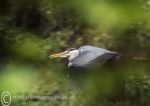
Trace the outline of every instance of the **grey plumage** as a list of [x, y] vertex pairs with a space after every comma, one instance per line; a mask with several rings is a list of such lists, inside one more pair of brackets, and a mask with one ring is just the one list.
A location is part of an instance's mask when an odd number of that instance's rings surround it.
[[119, 53], [110, 51], [105, 49], [92, 46], [86, 45], [87, 46], [83, 46], [78, 49], [79, 51], [79, 55], [71, 60], [70, 59], [68, 67], [73, 67], [71, 66], [76, 67], [85, 67], [90, 66], [97, 63], [104, 63], [110, 60], [117, 58], [119, 55]]

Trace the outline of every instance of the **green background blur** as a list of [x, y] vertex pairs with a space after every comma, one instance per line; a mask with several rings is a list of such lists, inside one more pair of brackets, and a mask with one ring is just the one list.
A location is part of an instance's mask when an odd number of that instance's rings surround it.
[[[37, 100], [12, 100], [12, 105], [19, 106], [75, 106], [150, 106], [150, 92], [150, 49], [150, 0], [0, 0], [0, 75], [0, 94], [4, 91], [9, 91], [15, 95], [53, 95], [51, 96], [60, 95], [75, 95], [75, 99], [71, 100], [57, 100], [53, 102]], [[91, 45], [104, 48], [118, 52], [122, 54], [120, 61], [105, 65], [96, 69], [97, 71], [86, 73], [80, 73], [76, 77], [75, 81], [78, 86], [82, 85], [81, 87], [77, 87], [78, 90], [73, 90], [69, 91], [70, 85], [69, 86], [70, 80], [67, 76], [67, 60], [56, 60], [47, 58], [52, 53], [59, 52], [71, 47], [79, 47], [83, 45]]]

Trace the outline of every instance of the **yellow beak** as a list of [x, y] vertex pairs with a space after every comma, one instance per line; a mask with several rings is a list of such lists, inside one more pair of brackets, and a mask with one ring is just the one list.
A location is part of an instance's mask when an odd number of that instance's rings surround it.
[[68, 57], [68, 54], [64, 52], [60, 52], [62, 53], [58, 53], [50, 55], [49, 58], [59, 58]]

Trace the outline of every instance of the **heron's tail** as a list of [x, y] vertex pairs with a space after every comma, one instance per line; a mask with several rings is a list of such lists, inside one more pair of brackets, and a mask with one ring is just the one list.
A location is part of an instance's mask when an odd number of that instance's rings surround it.
[[110, 60], [118, 60], [121, 56], [121, 54], [117, 52], [113, 52], [112, 51]]

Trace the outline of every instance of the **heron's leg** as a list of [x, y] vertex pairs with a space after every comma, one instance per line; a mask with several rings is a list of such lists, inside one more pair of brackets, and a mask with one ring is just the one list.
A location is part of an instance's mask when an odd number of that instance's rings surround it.
[[78, 85], [74, 79], [73, 78], [71, 74], [71, 73], [68, 72], [67, 76], [68, 78], [68, 82], [69, 88], [68, 86], [69, 90], [69, 91], [74, 92], [72, 93], [76, 94], [80, 92], [80, 89]]

